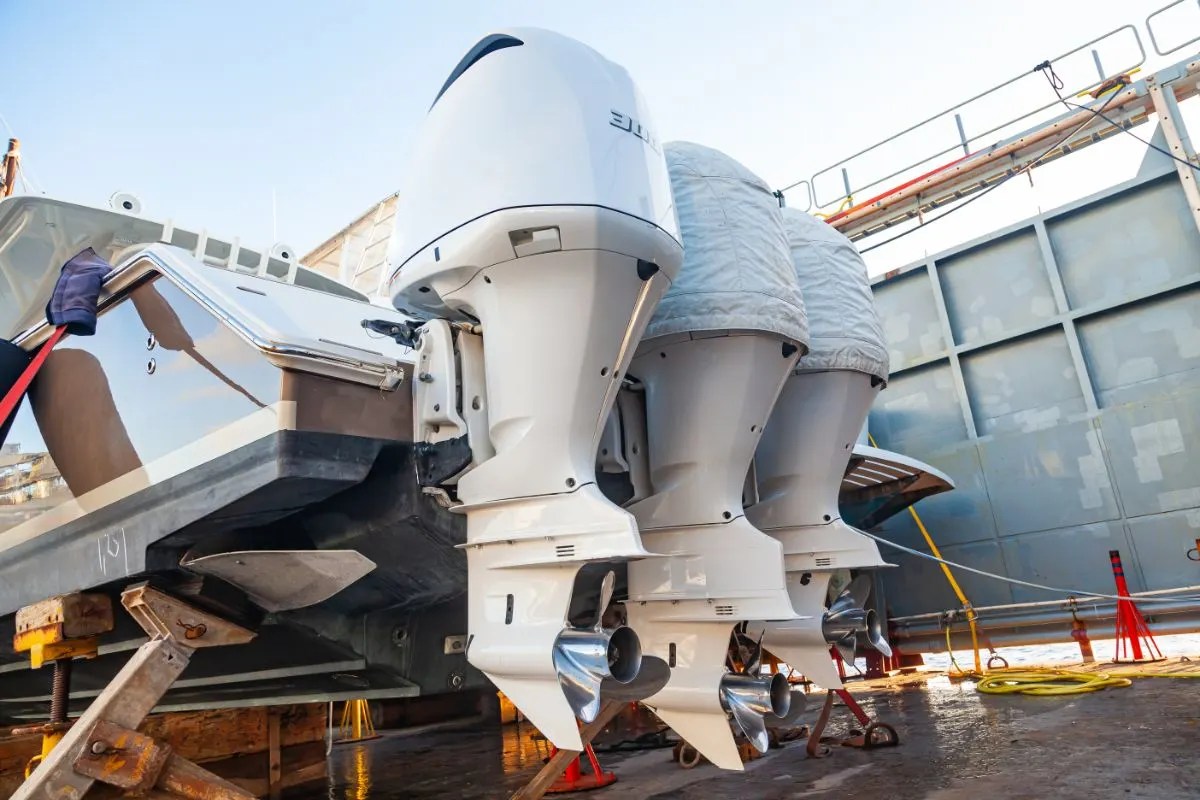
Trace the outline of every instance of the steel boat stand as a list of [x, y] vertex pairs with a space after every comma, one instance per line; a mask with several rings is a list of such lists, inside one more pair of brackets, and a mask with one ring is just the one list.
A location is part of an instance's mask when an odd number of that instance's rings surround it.
[[[97, 780], [133, 795], [146, 795], [153, 798], [202, 798], [206, 800], [249, 800], [255, 796], [171, 751], [171, 747], [136, 730], [185, 669], [196, 648], [248, 643], [256, 633], [141, 583], [126, 589], [121, 596], [122, 604], [150, 637], [42, 760], [10, 800], [52, 797], [64, 800], [80, 800]], [[71, 621], [60, 617], [55, 626]]]

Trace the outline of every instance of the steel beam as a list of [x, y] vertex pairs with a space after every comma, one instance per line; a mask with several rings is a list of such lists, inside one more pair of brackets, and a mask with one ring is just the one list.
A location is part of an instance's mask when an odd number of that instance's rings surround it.
[[1196, 182], [1195, 167], [1196, 161], [1187, 138], [1186, 129], [1180, 116], [1174, 91], [1165, 92], [1154, 76], [1145, 79], [1149, 94], [1161, 128], [1172, 155], [1176, 160], [1174, 164], [1179, 177], [1195, 224], [1200, 231], [1200, 189]]

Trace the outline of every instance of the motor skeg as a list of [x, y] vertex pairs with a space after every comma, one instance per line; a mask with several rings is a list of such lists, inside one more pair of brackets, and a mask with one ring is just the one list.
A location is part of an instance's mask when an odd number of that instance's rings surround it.
[[755, 528], [742, 513], [742, 487], [755, 449], [782, 385], [807, 347], [804, 304], [791, 262], [778, 206], [766, 183], [727, 155], [697, 144], [678, 142], [665, 147], [685, 248], [685, 265], [652, 320], [629, 372], [644, 388], [649, 490], [630, 505], [648, 549], [665, 557], [630, 563], [628, 618], [641, 637], [644, 653], [670, 666], [668, 684], [644, 701], [676, 732], [720, 768], [740, 770], [742, 765], [726, 713], [759, 750], [767, 748], [766, 716], [786, 715], [791, 697], [782, 681], [729, 671], [725, 665], [733, 627], [746, 618], [795, 619], [784, 583], [783, 552], [779, 543]]
[[[452, 488], [467, 519], [469, 661], [488, 676], [557, 747], [582, 750], [576, 720], [596, 717], [601, 684], [636, 679], [641, 646], [632, 630], [570, 627], [567, 621], [577, 575], [584, 564], [647, 558], [634, 518], [601, 495], [595, 477], [596, 444], [644, 328], [683, 260], [666, 168], [646, 105], [626, 71], [576, 40], [537, 29], [512, 29], [485, 37], [451, 73], [428, 114], [399, 203], [396, 230], [389, 250], [390, 290], [395, 305], [419, 316], [444, 319], [421, 344], [430, 364], [444, 365], [443, 372], [421, 378], [444, 390], [422, 396], [449, 398], [468, 430], [473, 462]], [[466, 365], [481, 354], [482, 387], [468, 378]], [[453, 346], [454, 355], [432, 352]]]
[[875, 542], [846, 524], [840, 517], [837, 501], [842, 478], [875, 398], [886, 383], [888, 372], [887, 352], [863, 260], [852, 243], [825, 222], [793, 209], [783, 209], [791, 256], [809, 308], [810, 348], [786, 383], [755, 456], [758, 502], [747, 509], [747, 518], [780, 542], [786, 555], [787, 583], [796, 611], [807, 619], [789, 623], [752, 622], [748, 633], [763, 636], [764, 647], [802, 674], [831, 689], [842, 686], [828, 654], [831, 643], [850, 656], [858, 635], [873, 635], [872, 642], [884, 651], [888, 645], [873, 627], [873, 615], [843, 596], [826, 612], [826, 593], [833, 570], [887, 567]]

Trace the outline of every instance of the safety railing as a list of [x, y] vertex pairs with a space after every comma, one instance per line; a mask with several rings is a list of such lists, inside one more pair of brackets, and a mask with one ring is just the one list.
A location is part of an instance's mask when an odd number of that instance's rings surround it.
[[[1044, 82], [1044, 78], [1035, 71], [1030, 70], [994, 86], [925, 119], [885, 139], [816, 172], [806, 181], [798, 181], [784, 189], [789, 205], [798, 206], [803, 204], [823, 208], [848, 201], [856, 195], [907, 175], [923, 166], [958, 152], [958, 161], [973, 153], [972, 143], [1011, 128], [1060, 104], [1057, 97], [1038, 107], [969, 134], [962, 112], [967, 107], [1030, 80]], [[1137, 71], [1146, 62], [1146, 51], [1137, 28], [1127, 23], [1049, 60], [1049, 64], [1060, 74], [1069, 74], [1068, 64], [1073, 66], [1078, 57], [1090, 55], [1096, 77], [1076, 83], [1062, 93], [1066, 96], [1079, 95], [1096, 89], [1110, 79]], [[955, 135], [952, 143], [879, 176], [857, 181], [850, 175], [855, 163], [907, 138], [912, 140], [932, 138], [943, 141], [947, 138], [945, 129], [952, 121]], [[1112, 57], [1115, 50], [1118, 67], [1105, 66], [1104, 56]], [[840, 178], [840, 190], [830, 190], [830, 184]], [[936, 129], [940, 122], [944, 130]]]
[[[1145, 24], [1152, 46], [1158, 55], [1165, 56], [1200, 41], [1200, 0], [1176, 0], [1146, 16]], [[1160, 43], [1155, 28], [1155, 23], [1165, 16], [1169, 19], [1163, 21], [1177, 31], [1197, 31], [1191, 38], [1166, 48]], [[1178, 11], [1182, 9], [1192, 8], [1190, 22], [1184, 12]]]
[[211, 237], [206, 230], [192, 231], [176, 228], [172, 220], [168, 219], [161, 223], [162, 232], [158, 240], [162, 243], [182, 248], [207, 265], [291, 284], [295, 283], [299, 262], [293, 248], [278, 243], [268, 250], [260, 251], [243, 247], [237, 238], [227, 241]]
[[786, 196], [781, 192], [779, 196], [781, 205], [785, 205], [806, 212], [813, 210], [813, 194], [808, 180], [802, 180], [793, 184], [788, 188]]

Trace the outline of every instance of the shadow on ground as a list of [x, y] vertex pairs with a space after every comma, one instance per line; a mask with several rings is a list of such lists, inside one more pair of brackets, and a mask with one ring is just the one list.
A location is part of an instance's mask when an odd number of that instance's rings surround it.
[[[1051, 800], [1119, 798], [1161, 800], [1200, 797], [1200, 680], [1144, 679], [1127, 688], [1067, 697], [983, 696], [970, 683], [953, 684], [944, 677], [933, 677], [924, 685], [887, 685], [854, 692], [867, 712], [894, 723], [902, 738], [900, 747], [869, 751], [838, 747], [826, 759], [807, 759], [801, 740], [749, 764], [745, 773], [725, 773], [707, 765], [686, 771], [671, 762], [669, 749], [601, 756], [603, 765], [618, 775], [617, 784], [586, 796], [627, 800], [694, 800], [877, 797], [893, 800]], [[328, 788], [303, 797], [336, 800], [489, 800], [506, 798], [536, 772], [549, 750], [529, 735], [530, 728], [510, 725], [498, 730], [474, 728], [386, 736], [372, 742], [334, 747]], [[839, 707], [831, 727], [834, 733], [848, 728], [851, 717]], [[819, 694], [809, 708], [820, 708]]]

